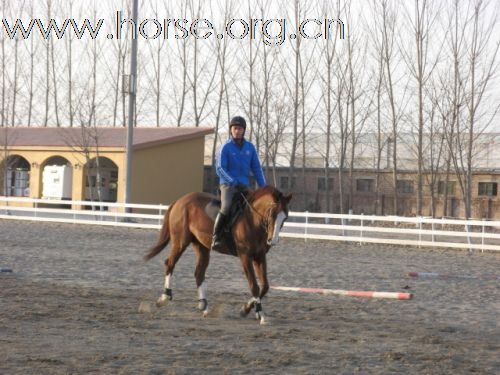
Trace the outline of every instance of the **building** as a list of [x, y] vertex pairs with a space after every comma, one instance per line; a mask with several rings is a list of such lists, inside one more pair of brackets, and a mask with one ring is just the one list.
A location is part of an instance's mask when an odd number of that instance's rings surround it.
[[[348, 213], [351, 209], [353, 214], [362, 214], [416, 216], [416, 197], [417, 175], [415, 171], [399, 171], [397, 175], [398, 211], [394, 213], [394, 195], [392, 171], [382, 170], [378, 173], [378, 189], [377, 185], [377, 172], [371, 169], [354, 169], [351, 179], [348, 169], [343, 172], [342, 195], [340, 191], [340, 177], [338, 169], [330, 168], [327, 182], [324, 168], [296, 168], [290, 181], [289, 168], [278, 167], [272, 171], [265, 172], [268, 182], [284, 192], [293, 192], [290, 208], [295, 211], [339, 213]], [[426, 216], [464, 218], [465, 213], [460, 184], [454, 175], [439, 174], [434, 176], [433, 190], [431, 187], [431, 175], [427, 173], [424, 175], [423, 194], [423, 205], [422, 214]], [[477, 171], [473, 173], [472, 186], [472, 218], [500, 220], [500, 200], [498, 196], [498, 186], [500, 182], [500, 171]], [[204, 190], [214, 193], [217, 188], [217, 178], [211, 165], [205, 165]]]
[[[341, 148], [332, 140], [329, 165], [333, 167], [325, 171], [325, 159], [321, 151], [325, 149], [325, 136], [310, 134], [306, 158], [297, 155], [294, 171], [290, 174], [289, 162], [290, 144], [285, 139], [280, 145], [274, 167], [270, 167], [265, 172], [268, 182], [285, 192], [292, 192], [294, 196], [290, 206], [292, 210], [316, 212], [347, 213], [351, 210], [355, 214], [367, 214], [415, 216], [417, 203], [417, 163], [415, 147], [415, 134], [401, 134], [398, 145], [397, 200], [397, 213], [394, 209], [394, 185], [391, 159], [392, 145], [389, 138], [385, 137], [380, 152], [381, 156], [378, 173], [376, 167], [378, 158], [376, 133], [360, 134], [351, 176], [348, 159], [341, 175], [337, 166], [338, 156], [334, 153]], [[472, 182], [472, 217], [500, 220], [500, 200], [498, 196], [498, 185], [500, 181], [500, 133], [483, 133], [476, 141], [477, 151], [474, 156], [474, 168]], [[426, 158], [423, 173], [423, 201], [422, 214], [426, 216], [447, 217], [465, 217], [463, 197], [459, 180], [453, 172], [453, 166], [447, 176], [442, 160], [438, 173], [430, 174], [430, 160]], [[214, 192], [218, 181], [211, 164], [212, 140], [208, 137], [205, 152], [205, 167], [204, 190]], [[431, 143], [431, 136], [426, 136], [426, 157], [430, 154], [430, 148], [439, 146], [439, 142]]]
[[[3, 195], [36, 198], [55, 198], [73, 200], [98, 200], [110, 202], [124, 202], [126, 174], [126, 128], [45, 128], [8, 127], [0, 129], [0, 191]], [[163, 128], [134, 128], [132, 175], [131, 202], [136, 203], [167, 204], [188, 192], [201, 190], [203, 181], [203, 160], [205, 136], [214, 132], [212, 128], [186, 127]]]

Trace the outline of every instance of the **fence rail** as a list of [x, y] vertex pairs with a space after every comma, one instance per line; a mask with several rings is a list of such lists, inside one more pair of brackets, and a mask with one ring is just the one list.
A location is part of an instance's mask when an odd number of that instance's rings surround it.
[[[306, 241], [313, 239], [320, 240], [347, 241], [361, 243], [371, 243], [434, 247], [458, 248], [500, 251], [500, 221], [449, 219], [440, 219], [425, 217], [410, 217], [363, 215], [332, 214], [301, 212], [290, 212], [289, 217], [280, 234], [281, 237], [296, 238]], [[164, 205], [112, 203], [100, 202], [38, 199], [10, 197], [0, 197], [0, 219], [28, 220], [96, 225], [105, 225], [157, 229], [161, 227], [164, 214], [168, 206]]]

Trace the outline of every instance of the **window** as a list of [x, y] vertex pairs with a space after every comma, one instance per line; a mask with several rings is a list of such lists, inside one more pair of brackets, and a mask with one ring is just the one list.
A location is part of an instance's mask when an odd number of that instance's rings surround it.
[[374, 179], [357, 179], [356, 182], [356, 191], [361, 192], [373, 192], [374, 190]]
[[478, 187], [478, 196], [488, 196], [492, 197], [493, 196], [497, 196], [497, 183], [495, 182], [479, 182]]
[[97, 183], [96, 176], [88, 176], [86, 179], [86, 187], [96, 187], [96, 181]]
[[398, 193], [413, 193], [413, 181], [411, 180], [398, 180], [397, 183], [397, 189]]
[[293, 177], [291, 186], [290, 187], [289, 181], [289, 177], [287, 176], [281, 176], [280, 179], [280, 189], [284, 190], [291, 189], [295, 188], [296, 184], [296, 177]]
[[327, 190], [327, 186], [330, 191], [333, 187], [333, 178], [331, 177], [328, 178], [328, 185], [326, 185], [326, 181], [325, 177], [318, 177], [317, 182], [317, 189], [320, 190], [324, 191]]
[[10, 169], [10, 167], [7, 172], [7, 182], [3, 189], [6, 190], [5, 194], [11, 196], [19, 196], [17, 197], [29, 196], [29, 171], [25, 169], [21, 168]]
[[446, 193], [449, 195], [455, 195], [455, 191], [456, 181], [448, 181], [446, 190], [445, 191], [445, 186], [446, 182], [444, 181], [439, 181], [438, 184], [438, 194], [444, 195]]

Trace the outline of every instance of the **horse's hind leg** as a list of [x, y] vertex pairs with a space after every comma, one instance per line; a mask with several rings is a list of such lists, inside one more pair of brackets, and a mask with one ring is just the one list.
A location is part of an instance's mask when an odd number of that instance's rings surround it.
[[253, 262], [254, 267], [255, 271], [260, 283], [260, 291], [259, 298], [263, 298], [267, 293], [269, 289], [269, 282], [267, 276], [267, 265], [266, 254], [255, 258]]
[[202, 311], [204, 316], [207, 316], [208, 312], [208, 306], [206, 288], [205, 277], [205, 273], [207, 268], [209, 264], [210, 256], [210, 250], [202, 245], [198, 243], [193, 243], [192, 245], [196, 253], [197, 258], [197, 262], [195, 270], [195, 276], [198, 293], [198, 309]]
[[172, 278], [174, 269], [176, 264], [186, 248], [187, 248], [188, 244], [181, 244], [177, 241], [173, 241], [172, 244], [169, 255], [165, 262], [165, 276], [164, 291], [156, 303], [157, 307], [163, 306], [168, 300], [172, 300]]

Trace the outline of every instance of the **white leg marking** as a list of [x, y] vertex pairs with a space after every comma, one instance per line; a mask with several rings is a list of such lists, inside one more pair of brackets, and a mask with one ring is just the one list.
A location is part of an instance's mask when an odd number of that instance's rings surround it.
[[203, 311], [203, 315], [204, 317], [208, 316], [209, 311], [208, 310], [207, 295], [206, 284], [207, 283], [203, 282], [202, 283], [198, 288], [198, 292], [199, 306], [198, 308]]
[[198, 288], [198, 297], [200, 300], [203, 299], [207, 299], [206, 294], [207, 296], [206, 284], [204, 281]]
[[260, 298], [257, 298], [254, 297], [250, 298], [250, 299], [247, 304], [248, 305], [255, 303], [260, 303], [261, 299], [260, 301]]
[[168, 298], [167, 294], [165, 292], [166, 289], [171, 289], [171, 279], [172, 275], [170, 274], [165, 276], [164, 290], [162, 294], [157, 301], [156, 304], [159, 307], [165, 305], [166, 301], [167, 303]]
[[165, 276], [165, 280], [164, 287], [166, 289], [171, 289], [171, 282], [172, 276], [173, 275], [169, 274]]
[[265, 316], [262, 310], [261, 301], [261, 299], [259, 298], [253, 298], [248, 302], [250, 303], [255, 302], [255, 310], [256, 308], [255, 316], [261, 325], [265, 325], [269, 324], [269, 321]]
[[273, 233], [273, 237], [271, 241], [267, 243], [272, 246], [277, 244], [279, 241], [279, 234], [281, 227], [283, 223], [286, 218], [286, 216], [284, 212], [280, 212], [277, 217], [275, 223]]

